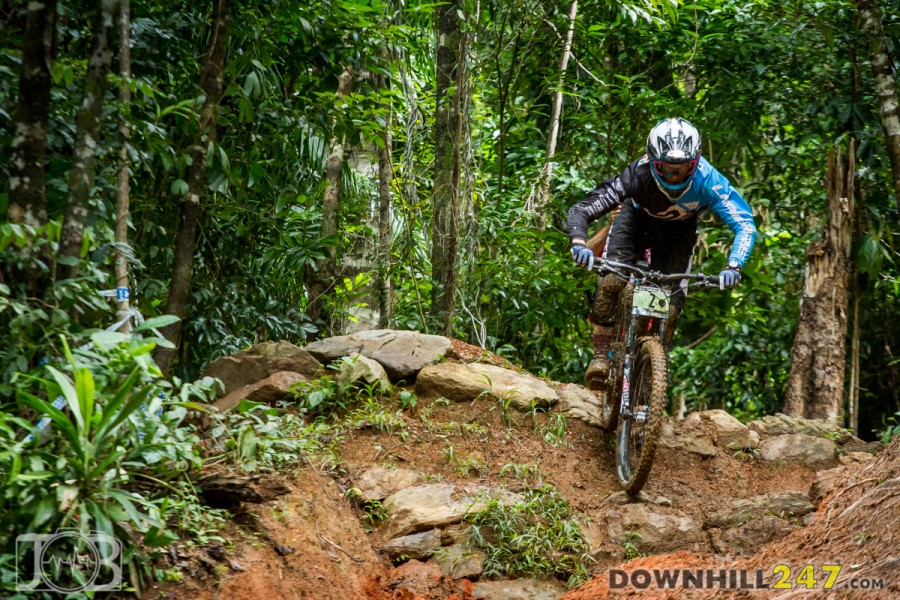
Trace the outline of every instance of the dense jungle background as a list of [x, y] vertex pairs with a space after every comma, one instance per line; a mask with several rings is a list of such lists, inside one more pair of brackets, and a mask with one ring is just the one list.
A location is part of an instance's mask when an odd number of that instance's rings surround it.
[[[192, 405], [209, 397], [214, 382], [199, 379], [209, 362], [265, 340], [298, 343], [365, 329], [385, 328], [442, 334], [480, 346], [533, 372], [558, 381], [580, 381], [591, 354], [588, 303], [594, 280], [572, 263], [564, 227], [568, 206], [642, 154], [647, 131], [663, 116], [684, 116], [702, 132], [704, 156], [733, 182], [753, 209], [760, 235], [739, 287], [730, 293], [703, 291], [690, 296], [671, 356], [671, 396], [689, 411], [722, 408], [744, 421], [783, 410], [809, 255], [822, 254], [830, 222], [826, 175], [830, 151], [855, 149], [844, 306], [834, 307], [847, 360], [841, 388], [850, 427], [863, 439], [888, 441], [900, 431], [900, 265], [899, 256], [900, 134], [893, 58], [900, 52], [900, 10], [893, 0], [648, 0], [553, 2], [541, 0], [417, 2], [338, 0], [247, 2], [4, 0], [0, 9], [0, 251], [0, 470], [6, 482], [0, 509], [3, 536], [88, 521], [109, 532], [129, 522], [149, 546], [168, 544], [167, 515], [198, 505], [178, 474], [203, 464], [195, 431], [184, 421]], [[723, 269], [732, 234], [709, 214], [703, 218], [694, 268], [709, 274]], [[35, 447], [26, 436], [42, 414], [52, 420], [50, 446]], [[103, 331], [136, 308], [147, 321], [134, 334]], [[98, 293], [129, 287], [130, 307]], [[49, 405], [59, 395], [81, 409], [67, 414]]]

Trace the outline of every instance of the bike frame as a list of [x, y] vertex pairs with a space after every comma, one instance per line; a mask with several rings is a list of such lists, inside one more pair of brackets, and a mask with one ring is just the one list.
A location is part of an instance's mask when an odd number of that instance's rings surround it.
[[[685, 273], [667, 274], [603, 259], [599, 259], [588, 268], [598, 273], [611, 273], [627, 282], [630, 300], [625, 296], [621, 296], [615, 326], [615, 340], [611, 346], [610, 382], [614, 381], [621, 369], [620, 389], [608, 389], [606, 402], [611, 412], [604, 416], [606, 428], [612, 429], [614, 422], [618, 430], [616, 456], [620, 482], [629, 492], [640, 489], [649, 471], [649, 462], [640, 468], [642, 474], [634, 476], [629, 458], [629, 443], [633, 440], [632, 423], [647, 427], [653, 413], [649, 407], [637, 413], [632, 412], [632, 388], [638, 383], [634, 381], [637, 356], [648, 339], [637, 329], [649, 320], [648, 331], [653, 330], [652, 337], [658, 337], [663, 359], [667, 361], [665, 350], [665, 339], [668, 326], [670, 298], [673, 292], [667, 284], [686, 281], [687, 286], [696, 285], [722, 287], [719, 278], [699, 273], [695, 274]], [[646, 443], [651, 444], [647, 461], [651, 460], [655, 444], [652, 440]], [[616, 392], [619, 398], [611, 397]], [[643, 440], [643, 433], [637, 435]]]

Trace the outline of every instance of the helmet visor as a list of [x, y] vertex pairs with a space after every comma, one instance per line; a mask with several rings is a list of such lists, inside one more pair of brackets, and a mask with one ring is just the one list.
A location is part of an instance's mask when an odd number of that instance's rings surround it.
[[675, 163], [655, 160], [652, 163], [654, 169], [659, 177], [668, 183], [680, 183], [686, 181], [694, 172], [697, 166], [698, 160]]

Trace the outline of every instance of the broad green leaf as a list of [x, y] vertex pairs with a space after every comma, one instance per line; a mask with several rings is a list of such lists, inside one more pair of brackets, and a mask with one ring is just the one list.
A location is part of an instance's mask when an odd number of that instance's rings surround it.
[[135, 331], [144, 331], [161, 328], [178, 322], [182, 319], [174, 315], [162, 315], [148, 319], [135, 329]]

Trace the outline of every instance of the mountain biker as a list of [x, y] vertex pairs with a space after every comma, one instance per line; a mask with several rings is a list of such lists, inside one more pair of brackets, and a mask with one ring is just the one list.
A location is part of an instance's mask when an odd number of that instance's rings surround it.
[[[594, 253], [585, 245], [589, 223], [616, 209], [620, 209], [611, 226], [605, 253], [608, 260], [635, 265], [644, 255], [646, 249], [652, 249], [652, 270], [668, 273], [688, 272], [697, 234], [698, 217], [707, 209], [712, 209], [733, 231], [734, 239], [726, 267], [719, 276], [722, 287], [733, 288], [741, 280], [741, 271], [750, 256], [757, 232], [750, 207], [724, 176], [701, 156], [701, 138], [697, 129], [684, 118], [665, 118], [652, 128], [646, 141], [646, 154], [632, 163], [621, 173], [603, 182], [569, 210], [567, 226], [573, 260], [586, 269], [593, 265]], [[594, 357], [585, 373], [585, 378], [592, 389], [600, 389], [605, 385], [610, 363], [608, 356], [619, 293], [626, 283], [613, 275], [599, 275], [592, 308]], [[666, 342], [670, 342], [676, 319], [685, 300], [685, 290], [680, 289], [671, 296], [669, 329]]]

